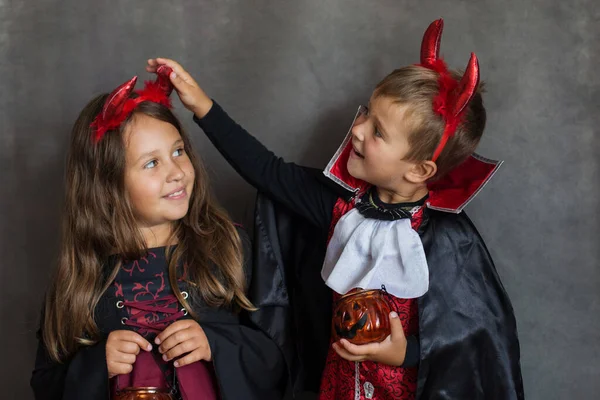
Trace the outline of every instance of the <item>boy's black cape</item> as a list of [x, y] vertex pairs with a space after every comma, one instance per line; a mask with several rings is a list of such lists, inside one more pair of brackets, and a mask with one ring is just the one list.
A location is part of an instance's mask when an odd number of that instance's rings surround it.
[[[486, 247], [475, 227], [463, 211], [457, 215], [425, 208], [423, 222], [419, 230], [430, 270], [430, 290], [418, 300], [421, 353], [418, 378], [417, 399], [524, 399], [520, 362], [519, 346], [513, 309]], [[320, 275], [326, 248], [324, 234], [288, 209], [259, 194], [255, 210], [254, 271], [250, 291], [255, 305], [261, 309], [251, 317], [278, 343], [285, 355], [294, 391], [308, 390], [317, 392], [330, 340], [332, 297]]]

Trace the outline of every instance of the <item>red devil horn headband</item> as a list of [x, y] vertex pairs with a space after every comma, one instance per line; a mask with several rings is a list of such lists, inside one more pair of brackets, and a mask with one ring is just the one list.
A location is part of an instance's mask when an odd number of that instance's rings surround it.
[[432, 160], [436, 161], [449, 139], [453, 137], [458, 126], [463, 121], [464, 110], [476, 93], [479, 82], [479, 67], [477, 57], [472, 53], [466, 70], [459, 83], [449, 73], [446, 63], [439, 57], [440, 45], [443, 28], [443, 19], [438, 19], [430, 24], [424, 35], [421, 48], [421, 66], [439, 72], [439, 93], [434, 100], [433, 108], [435, 112], [442, 116], [446, 124], [441, 140], [434, 153]]
[[421, 65], [427, 67], [431, 67], [439, 57], [440, 46], [443, 27], [443, 19], [438, 19], [430, 24], [425, 33], [422, 41], [421, 52]]
[[172, 72], [172, 68], [162, 65], [156, 70], [157, 76], [156, 81], [146, 81], [144, 89], [136, 92], [139, 95], [135, 98], [130, 98], [137, 82], [137, 76], [133, 78], [116, 88], [108, 97], [101, 112], [95, 119], [91, 126], [96, 129], [94, 137], [95, 143], [99, 142], [107, 131], [117, 129], [122, 123], [139, 104], [146, 101], [158, 103], [171, 109], [171, 104], [169, 96], [174, 88], [169, 77]]

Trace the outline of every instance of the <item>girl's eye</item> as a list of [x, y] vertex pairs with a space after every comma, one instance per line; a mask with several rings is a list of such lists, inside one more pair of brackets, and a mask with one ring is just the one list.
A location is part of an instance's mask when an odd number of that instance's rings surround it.
[[375, 130], [375, 136], [380, 138], [384, 137], [383, 136], [377, 128]]
[[144, 169], [150, 169], [156, 167], [157, 163], [157, 161], [155, 160], [151, 160], [153, 161], [150, 161], [144, 165]]
[[180, 149], [174, 150], [176, 151], [172, 154], [176, 157], [180, 156], [184, 154], [184, 149], [182, 148], [178, 148]]

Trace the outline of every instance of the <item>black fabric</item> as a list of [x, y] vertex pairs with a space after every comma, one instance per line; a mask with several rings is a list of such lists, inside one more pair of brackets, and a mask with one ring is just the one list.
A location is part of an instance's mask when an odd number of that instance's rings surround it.
[[[418, 300], [420, 353], [417, 399], [524, 399], [520, 365], [520, 357], [515, 320], [512, 307], [483, 241], [465, 213], [451, 214], [425, 209], [423, 222], [419, 230], [429, 265], [430, 277], [429, 291]], [[274, 315], [255, 314], [256, 320], [271, 327], [296, 318], [298, 305], [304, 315], [309, 315], [321, 332], [315, 333], [302, 329], [305, 323], [297, 319], [293, 324], [299, 351], [294, 357], [302, 369], [296, 377], [296, 387], [302, 387], [302, 378], [310, 385], [314, 376], [321, 375], [328, 337], [329, 316], [323, 311], [330, 308], [330, 296], [325, 293], [323, 280], [295, 283], [304, 287], [298, 291], [292, 284], [290, 301], [286, 304], [285, 281], [277, 281], [264, 270], [265, 276], [255, 276], [254, 282], [272, 283], [276, 291], [268, 290], [268, 283], [254, 289], [258, 299], [278, 297], [280, 309], [276, 316], [278, 321], [270, 320]], [[262, 229], [256, 237], [256, 259], [271, 259], [273, 263], [283, 262], [272, 267], [284, 272], [281, 276], [304, 270], [320, 269], [324, 255], [321, 242], [313, 227], [296, 223], [298, 217], [263, 195], [259, 195], [256, 205], [256, 219]], [[287, 258], [277, 251], [291, 251], [280, 243], [297, 246], [301, 249], [319, 249], [300, 259]], [[283, 348], [289, 342], [289, 332], [285, 330], [271, 332]], [[309, 359], [300, 350], [310, 344], [318, 354], [316, 362]], [[280, 245], [276, 248], [269, 244], [276, 240]], [[412, 350], [406, 350], [410, 358]]]
[[415, 367], [419, 366], [420, 358], [420, 347], [419, 338], [416, 336], [409, 336], [405, 339], [407, 339], [407, 345], [405, 357], [403, 364], [401, 366], [406, 368]]
[[[210, 345], [221, 398], [228, 400], [251, 399], [283, 399], [285, 384], [285, 364], [283, 356], [277, 344], [254, 324], [251, 314], [246, 312], [237, 313], [225, 308], [216, 309], [210, 308], [198, 301], [196, 296], [191, 305], [199, 316], [199, 322], [207, 337]], [[106, 400], [110, 395], [110, 390], [105, 351], [106, 339], [111, 331], [131, 328], [121, 325], [115, 298], [111, 295], [112, 291], [108, 290], [101, 298], [96, 309], [96, 321], [102, 334], [102, 340], [95, 345], [83, 347], [64, 363], [56, 363], [49, 358], [42, 341], [39, 340], [37, 357], [31, 381], [36, 400], [78, 400], [82, 399], [95, 400]], [[243, 244], [245, 260], [245, 270], [248, 282], [252, 281], [251, 244], [247, 235], [240, 229]], [[191, 288], [183, 286], [183, 290], [193, 293]]]
[[424, 205], [428, 195], [415, 202], [411, 202], [391, 204], [385, 203], [380, 200], [375, 187], [372, 187], [362, 195], [359, 202], [357, 202], [356, 207], [360, 214], [367, 218], [390, 221], [402, 219], [411, 218], [411, 210], [416, 207]]
[[483, 240], [465, 213], [453, 214], [426, 209], [428, 218], [424, 218], [420, 232], [430, 271], [430, 283], [428, 292], [418, 300], [421, 350], [417, 398], [422, 399], [442, 398], [447, 399], [523, 399], [524, 395], [520, 364], [520, 353], [516, 323], [512, 306]]
[[[254, 270], [250, 291], [259, 310], [251, 315], [254, 322], [275, 338], [283, 351], [290, 372], [291, 384], [294, 391], [307, 390], [317, 392], [320, 384], [321, 375], [324, 368], [331, 328], [332, 291], [323, 284], [320, 273], [323, 257], [325, 252], [326, 234], [321, 230], [294, 213], [289, 213], [285, 207], [275, 207], [265, 196], [259, 196], [257, 207], [262, 213], [256, 215], [255, 225]], [[305, 235], [310, 235], [314, 240], [306, 241]], [[289, 235], [284, 232], [298, 232], [298, 235]], [[283, 232], [281, 237], [276, 232]]]

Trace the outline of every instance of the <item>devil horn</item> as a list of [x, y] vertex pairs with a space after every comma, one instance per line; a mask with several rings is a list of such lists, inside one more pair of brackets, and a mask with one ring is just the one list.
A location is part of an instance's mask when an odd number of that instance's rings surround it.
[[452, 114], [457, 117], [464, 109], [476, 93], [479, 83], [480, 77], [478, 60], [475, 54], [471, 52], [471, 56], [466, 70], [453, 95], [453, 103]]
[[421, 48], [421, 65], [428, 67], [434, 64], [439, 57], [440, 45], [443, 28], [443, 20], [441, 18], [432, 22], [427, 29], [423, 37]]
[[156, 73], [157, 77], [155, 83], [166, 95], [167, 97], [171, 94], [173, 89], [173, 85], [170, 79], [170, 76], [173, 71], [172, 68], [165, 65], [160, 65], [157, 69]]
[[106, 121], [110, 119], [121, 111], [125, 103], [133, 91], [137, 81], [137, 76], [134, 76], [132, 79], [124, 83], [115, 89], [109, 96], [103, 108], [102, 115], [103, 120]]

